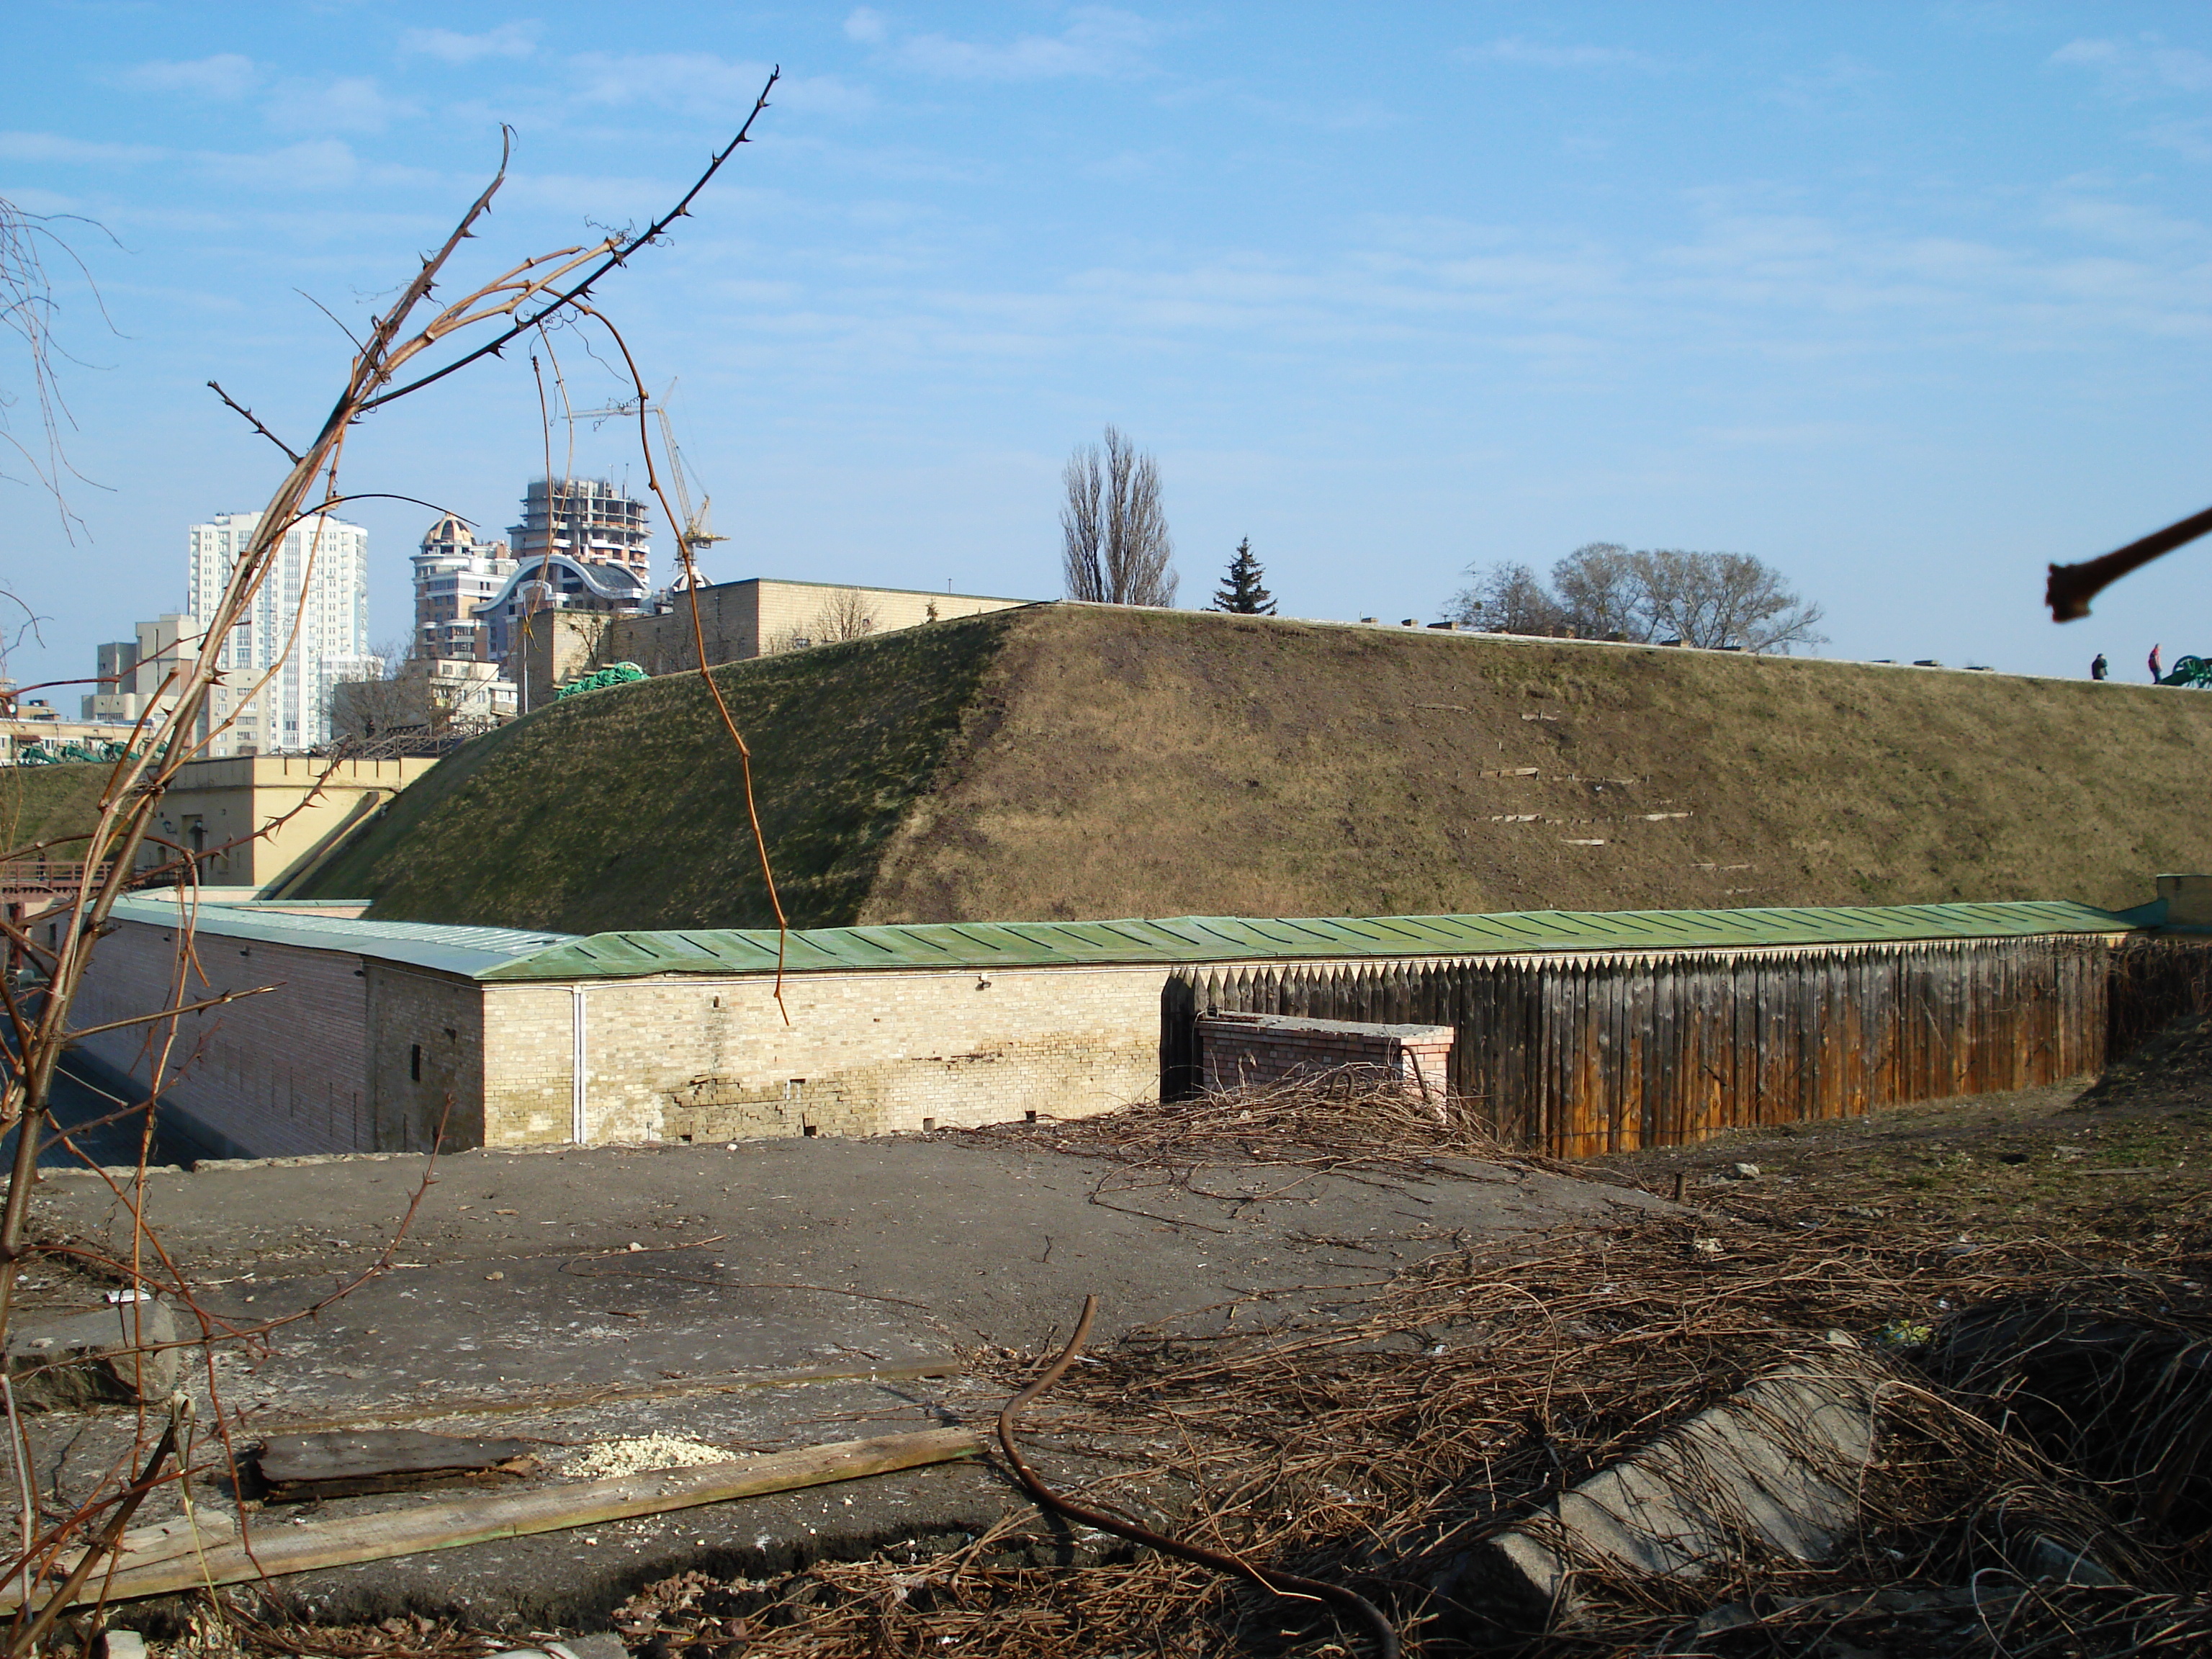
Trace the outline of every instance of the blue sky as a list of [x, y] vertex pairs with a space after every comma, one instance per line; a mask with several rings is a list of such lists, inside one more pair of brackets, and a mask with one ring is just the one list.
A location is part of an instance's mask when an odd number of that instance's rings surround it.
[[[355, 324], [394, 289], [492, 170], [501, 121], [517, 131], [515, 163], [470, 271], [645, 216], [678, 191], [781, 62], [776, 102], [679, 234], [605, 290], [656, 386], [673, 379], [678, 434], [727, 534], [708, 570], [1047, 597], [1057, 592], [1057, 475], [1070, 448], [1114, 421], [1158, 456], [1188, 605], [1248, 535], [1288, 614], [1435, 617], [1472, 561], [1550, 562], [1587, 540], [1755, 553], [1828, 608], [1828, 652], [2076, 674], [2100, 647], [2132, 672], [2149, 643], [2212, 655], [2211, 547], [2176, 554], [2060, 629], [2039, 610], [2043, 564], [2097, 553], [2211, 501], [2212, 12], [2185, 5], [645, 5], [15, 3], [10, 97], [0, 115], [0, 196], [106, 227], [71, 233], [112, 320], [65, 274], [60, 323], [82, 530], [72, 544], [35, 490], [0, 484], [0, 572], [47, 620], [10, 665], [20, 680], [88, 672], [91, 646], [181, 600], [188, 522], [260, 505], [281, 463], [204, 388], [216, 378], [283, 432], [312, 429], [345, 368], [346, 339], [303, 293]], [[441, 501], [501, 532], [543, 451], [535, 391], [520, 356], [380, 414], [356, 435], [348, 482]], [[421, 508], [370, 502], [376, 636], [403, 634]], [[558, 343], [580, 406], [618, 389], [573, 335]], [[636, 471], [612, 426], [576, 434], [579, 470]]]

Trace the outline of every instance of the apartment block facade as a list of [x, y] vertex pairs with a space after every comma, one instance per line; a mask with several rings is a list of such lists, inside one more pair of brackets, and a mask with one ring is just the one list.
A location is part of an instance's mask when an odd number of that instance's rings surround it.
[[[243, 617], [222, 642], [220, 665], [226, 678], [214, 711], [219, 722], [205, 752], [213, 757], [300, 751], [329, 741], [331, 696], [337, 682], [376, 678], [383, 666], [368, 647], [367, 529], [328, 515], [309, 514], [283, 533], [267, 575]], [[234, 568], [258, 527], [260, 514], [227, 514], [191, 527], [187, 611], [196, 617], [211, 617]]]

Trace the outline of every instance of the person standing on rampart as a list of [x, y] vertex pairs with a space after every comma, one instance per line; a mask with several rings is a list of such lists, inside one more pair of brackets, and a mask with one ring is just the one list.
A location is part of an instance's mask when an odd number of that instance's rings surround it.
[[2160, 645], [2154, 643], [2148, 654], [2148, 664], [2151, 680], [2154, 684], [2158, 684], [2161, 678]]
[[2100, 651], [2094, 659], [2090, 667], [2090, 672], [2093, 681], [2103, 682], [2108, 678], [2109, 665], [2106, 655]]

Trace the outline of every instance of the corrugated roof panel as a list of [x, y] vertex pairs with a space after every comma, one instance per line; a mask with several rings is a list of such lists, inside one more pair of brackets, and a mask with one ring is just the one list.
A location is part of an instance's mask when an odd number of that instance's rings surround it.
[[[986, 969], [1018, 963], [1060, 965], [1668, 950], [1725, 949], [2125, 932], [2144, 924], [2135, 917], [2061, 901], [2017, 903], [1599, 913], [1533, 912], [1462, 915], [1296, 919], [1196, 917], [1115, 921], [929, 924], [796, 931], [788, 935], [787, 972], [884, 967]], [[605, 934], [569, 940], [488, 967], [479, 976], [492, 980], [586, 978], [690, 972], [728, 974], [771, 972], [777, 963], [776, 935], [770, 930], [690, 930], [680, 933]]]
[[[203, 902], [191, 908], [190, 919], [196, 933], [317, 949], [347, 951], [360, 956], [474, 977], [484, 970], [556, 949], [574, 949], [586, 943], [580, 936], [543, 931], [323, 917], [235, 904]], [[112, 912], [115, 919], [171, 928], [178, 927], [185, 913], [173, 889], [126, 894]]]

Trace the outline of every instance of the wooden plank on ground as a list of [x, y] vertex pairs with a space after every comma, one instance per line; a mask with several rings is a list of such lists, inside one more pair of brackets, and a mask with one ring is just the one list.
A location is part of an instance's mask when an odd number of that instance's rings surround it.
[[404, 1407], [330, 1418], [264, 1421], [240, 1413], [234, 1419], [235, 1431], [243, 1433], [307, 1432], [354, 1428], [370, 1425], [548, 1413], [604, 1404], [660, 1400], [696, 1394], [738, 1392], [816, 1383], [898, 1381], [959, 1375], [965, 1362], [949, 1355], [903, 1364], [773, 1372], [732, 1372], [647, 1385], [609, 1385], [590, 1389], [557, 1393], [511, 1394], [495, 1399], [481, 1397], [447, 1399]]
[[369, 1494], [471, 1480], [488, 1484], [527, 1474], [536, 1468], [535, 1443], [526, 1440], [448, 1436], [405, 1429], [372, 1429], [364, 1431], [270, 1435], [254, 1458], [270, 1500], [281, 1502]]
[[[132, 1599], [452, 1548], [661, 1513], [946, 1462], [978, 1455], [981, 1443], [969, 1429], [940, 1429], [811, 1446], [726, 1462], [542, 1487], [522, 1492], [467, 1498], [322, 1522], [255, 1527], [248, 1540], [231, 1528], [179, 1520], [126, 1535], [118, 1565], [88, 1574], [77, 1601]], [[0, 1591], [0, 1610], [14, 1607], [21, 1599], [18, 1580]], [[66, 1577], [74, 1560], [66, 1557], [49, 1576], [55, 1583]]]

